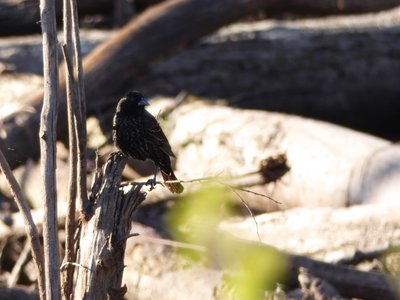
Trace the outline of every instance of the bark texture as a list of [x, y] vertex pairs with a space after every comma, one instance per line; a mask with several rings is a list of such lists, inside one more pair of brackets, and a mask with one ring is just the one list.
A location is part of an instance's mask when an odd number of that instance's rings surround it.
[[[400, 75], [400, 58], [397, 53], [398, 45], [392, 42], [400, 39], [399, 26], [376, 28], [375, 22], [381, 18], [370, 16], [352, 19], [348, 17], [302, 22], [259, 23], [255, 25], [233, 26], [220, 35], [213, 36], [207, 42], [179, 54], [157, 65], [143, 83], [139, 85], [145, 94], [176, 96], [182, 89], [200, 97], [226, 99], [233, 106], [291, 113], [324, 120], [395, 139], [400, 137], [398, 130], [400, 123], [397, 113], [400, 109], [400, 87], [396, 82]], [[396, 9], [392, 16], [399, 21], [400, 10]]]
[[93, 204], [93, 216], [87, 221], [81, 222], [80, 234], [76, 284], [74, 294], [75, 299], [122, 299], [126, 291], [126, 287], [121, 285], [124, 266], [125, 245], [130, 233], [133, 213], [144, 199], [146, 195], [140, 191], [142, 185], [134, 185], [126, 189], [120, 189], [121, 175], [127, 159], [119, 152], [111, 155], [103, 169], [103, 173], [98, 172], [93, 183], [91, 194], [91, 200]]
[[54, 2], [47, 0], [40, 0], [40, 17], [42, 30], [43, 44], [43, 61], [44, 87], [43, 104], [40, 117], [40, 127], [39, 131], [40, 151], [42, 199], [45, 216], [43, 227], [43, 241], [45, 261], [45, 274], [46, 296], [47, 300], [59, 299], [61, 295], [60, 286], [60, 275], [59, 268], [60, 264], [59, 249], [57, 209], [56, 177], [55, 173], [56, 167], [56, 135], [58, 100], [58, 66], [56, 46], [57, 46], [57, 35]]

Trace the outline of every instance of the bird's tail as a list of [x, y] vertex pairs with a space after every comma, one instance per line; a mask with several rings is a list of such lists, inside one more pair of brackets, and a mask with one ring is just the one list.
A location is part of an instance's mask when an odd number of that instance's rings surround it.
[[[176, 183], [165, 183], [169, 190], [174, 193], [182, 193], [184, 190], [184, 188], [182, 184], [178, 182], [174, 182]], [[173, 171], [171, 170], [168, 171], [164, 170], [160, 170], [164, 181], [171, 181], [178, 180]]]

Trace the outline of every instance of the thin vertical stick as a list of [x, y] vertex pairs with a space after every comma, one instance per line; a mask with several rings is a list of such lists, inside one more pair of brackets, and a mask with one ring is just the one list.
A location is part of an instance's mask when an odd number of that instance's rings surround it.
[[63, 299], [69, 300], [72, 294], [73, 284], [74, 267], [70, 263], [75, 262], [76, 256], [74, 244], [75, 224], [77, 185], [77, 166], [78, 168], [77, 138], [76, 133], [77, 133], [75, 117], [74, 118], [76, 107], [75, 103], [77, 97], [75, 81], [73, 75], [73, 64], [70, 55], [72, 48], [71, 8], [69, 0], [63, 0], [63, 16], [64, 24], [63, 28], [64, 32], [64, 44], [62, 45], [62, 49], [66, 65], [65, 71], [66, 75], [66, 88], [67, 106], [68, 120], [69, 142], [69, 177], [68, 181], [67, 212], [65, 227], [65, 251], [64, 262], [66, 266], [62, 273], [61, 290]]
[[89, 205], [87, 193], [86, 170], [87, 172], [86, 153], [86, 142], [87, 138], [86, 121], [86, 101], [84, 84], [83, 73], [83, 68], [81, 56], [81, 49], [79, 31], [78, 14], [76, 0], [70, 0], [70, 6], [72, 14], [72, 19], [71, 21], [73, 33], [72, 39], [73, 45], [75, 76], [77, 80], [78, 103], [76, 103], [77, 111], [76, 118], [78, 134], [77, 132], [78, 148], [78, 188], [79, 210], [85, 215]]
[[56, 165], [56, 149], [55, 145], [56, 141], [57, 101], [58, 83], [57, 44], [57, 34], [55, 16], [55, 2], [50, 0], [40, 0], [40, 10], [43, 44], [43, 64], [44, 86], [44, 96], [40, 122], [39, 139], [40, 139], [42, 192], [44, 205], [44, 212], [43, 237], [45, 261], [45, 274], [46, 296], [47, 300], [60, 299], [60, 278], [59, 265], [60, 267], [57, 215], [56, 188], [56, 179], [55, 175]]
[[20, 255], [13, 268], [9, 278], [7, 280], [7, 287], [11, 288], [15, 286], [16, 285], [20, 275], [22, 269], [24, 265], [28, 259], [31, 252], [31, 246], [28, 240], [27, 240]]
[[[74, 262], [76, 257], [74, 245], [75, 222], [77, 186], [77, 152], [76, 129], [75, 131], [76, 124], [73, 112], [73, 99], [76, 95], [72, 90], [72, 83], [68, 83], [72, 79], [67, 79], [67, 101], [68, 118], [69, 140], [69, 174], [68, 183], [67, 206], [67, 212], [65, 226], [65, 251], [64, 262]], [[74, 269], [72, 265], [68, 264], [67, 265], [62, 274], [62, 295], [64, 299], [69, 299], [72, 292], [73, 274]], [[63, 45], [63, 52], [66, 62], [69, 58], [65, 45]], [[66, 77], [73, 75], [69, 73], [68, 68], [66, 68]]]
[[36, 226], [33, 220], [28, 203], [24, 197], [20, 187], [15, 178], [1, 150], [0, 151], [0, 170], [4, 175], [12, 195], [24, 220], [24, 225], [29, 243], [30, 243], [32, 251], [32, 256], [37, 269], [38, 284], [39, 288], [40, 298], [44, 300], [46, 299], [45, 285], [44, 266], [44, 262], [43, 251], [42, 247], [40, 243], [39, 234]]

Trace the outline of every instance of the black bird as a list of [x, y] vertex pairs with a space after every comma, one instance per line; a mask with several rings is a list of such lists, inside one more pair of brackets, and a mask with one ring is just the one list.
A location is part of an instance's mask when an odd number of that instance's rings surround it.
[[[141, 160], [151, 159], [160, 170], [164, 181], [178, 180], [171, 167], [170, 157], [175, 157], [169, 143], [158, 122], [145, 108], [149, 103], [142, 94], [136, 91], [129, 91], [127, 95], [120, 99], [116, 111], [113, 122], [113, 139], [115, 144], [124, 154], [129, 155], [133, 158]], [[179, 193], [183, 192], [184, 188], [179, 182], [175, 183], [167, 183], [166, 186], [174, 193]]]

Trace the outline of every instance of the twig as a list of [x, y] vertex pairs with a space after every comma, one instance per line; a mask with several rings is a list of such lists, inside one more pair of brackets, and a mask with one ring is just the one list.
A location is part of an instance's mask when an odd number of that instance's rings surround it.
[[87, 134], [86, 123], [86, 101], [84, 79], [81, 50], [79, 31], [78, 13], [76, 0], [69, 0], [72, 14], [71, 24], [73, 33], [72, 37], [72, 41], [75, 65], [74, 68], [78, 95], [75, 107], [75, 113], [77, 129], [78, 153], [78, 188], [79, 210], [86, 217], [86, 212], [90, 205], [88, 199], [86, 175], [87, 170], [86, 153]]
[[42, 247], [40, 243], [39, 234], [36, 226], [33, 220], [29, 206], [27, 202], [22, 193], [21, 189], [16, 180], [1, 150], [0, 151], [0, 170], [4, 175], [12, 195], [24, 220], [24, 225], [28, 240], [31, 246], [33, 259], [37, 268], [37, 272], [39, 291], [41, 299], [46, 299], [45, 287], [44, 266], [44, 262], [43, 251]]
[[4, 249], [7, 244], [8, 240], [8, 237], [5, 238], [0, 240], [0, 260], [2, 260], [3, 259]]
[[[243, 186], [249, 186], [248, 182], [242, 185], [236, 184], [230, 184], [225, 181], [231, 181], [235, 179], [240, 179], [247, 175], [255, 175], [260, 174], [262, 178], [258, 179], [258, 184], [264, 184], [276, 181], [284, 175], [290, 169], [287, 164], [286, 154], [279, 154], [268, 158], [261, 161], [260, 165], [258, 170], [242, 175], [234, 176], [224, 179], [216, 177], [206, 177], [187, 180], [173, 180], [162, 182], [156, 182], [155, 184], [165, 185], [163, 183], [182, 183], [209, 182], [213, 182], [228, 187], [237, 196], [252, 218], [255, 224], [258, 239], [261, 243], [261, 236], [260, 236], [258, 223], [250, 207], [240, 194], [237, 192], [240, 191], [266, 198], [275, 203], [281, 205], [282, 203], [267, 195], [259, 193], [243, 188]], [[125, 182], [120, 185], [124, 186], [130, 184]], [[253, 181], [251, 185], [255, 185]], [[148, 183], [140, 183], [144, 185]]]
[[[68, 262], [75, 261], [76, 257], [75, 249], [74, 236], [76, 224], [75, 220], [76, 208], [77, 182], [78, 153], [77, 138], [76, 133], [78, 132], [75, 117], [77, 97], [76, 86], [74, 78], [73, 63], [70, 56], [72, 49], [71, 9], [70, 0], [63, 0], [64, 40], [62, 47], [66, 68], [65, 67], [66, 87], [67, 109], [68, 121], [69, 143], [69, 174], [68, 183], [67, 206], [67, 214], [65, 224], [65, 252], [64, 261]], [[62, 273], [61, 284], [61, 291], [63, 299], [67, 300], [71, 298], [73, 287], [73, 280], [74, 270], [73, 266], [68, 265]]]
[[59, 248], [57, 218], [56, 183], [55, 171], [56, 169], [56, 149], [55, 145], [56, 141], [57, 107], [58, 79], [57, 42], [57, 33], [55, 15], [55, 2], [48, 0], [40, 0], [40, 10], [43, 44], [43, 61], [44, 91], [43, 104], [41, 113], [39, 134], [41, 161], [41, 175], [43, 191], [43, 198], [45, 217], [43, 229], [44, 252], [45, 258], [45, 269], [46, 299], [60, 299]]
[[249, 213], [249, 214], [252, 218], [255, 224], [256, 228], [256, 232], [258, 239], [258, 240], [261, 244], [262, 240], [259, 232], [259, 228], [258, 223], [255, 217], [250, 208], [246, 202], [237, 191], [237, 190], [233, 189], [235, 188], [229, 185], [225, 185], [227, 186], [234, 192], [241, 201], [242, 203], [245, 207]]
[[[257, 170], [238, 175], [226, 177], [214, 176], [199, 178], [188, 180], [181, 180], [169, 181], [165, 183], [189, 183], [209, 181], [229, 183], [229, 185], [238, 190], [248, 193], [266, 198], [270, 200], [276, 204], [281, 205], [282, 203], [267, 195], [258, 193], [244, 188], [246, 187], [267, 184], [272, 182], [276, 182], [290, 170], [290, 168], [287, 163], [286, 153], [281, 153], [276, 155], [268, 157], [260, 161], [259, 167]], [[150, 194], [147, 200], [147, 204], [169, 199], [168, 193], [157, 197], [152, 197]], [[123, 182], [123, 186], [130, 183]]]
[[187, 243], [170, 240], [145, 236], [140, 236], [134, 241], [138, 243], [143, 242], [148, 242], [152, 243], [157, 244], [174, 247], [177, 248], [183, 248], [198, 251], [204, 252], [207, 251], [207, 248], [203, 246]]
[[248, 193], [263, 197], [268, 199], [277, 204], [282, 205], [283, 203], [278, 201], [267, 195], [256, 192], [246, 189], [239, 187], [235, 187], [235, 189]]
[[187, 91], [183, 90], [175, 97], [174, 105], [173, 105], [164, 110], [162, 113], [160, 113], [158, 117], [161, 119], [165, 119], [176, 109], [188, 99], [188, 95]]
[[121, 238], [116, 242], [114, 247], [117, 246], [117, 247], [122, 243], [126, 242], [127, 240], [128, 239], [132, 237], [136, 237], [140, 235], [137, 233], [130, 233], [132, 234], [127, 234], [127, 235]]
[[259, 183], [255, 183], [253, 184], [262, 184], [267, 183], [274, 182], [278, 180], [290, 170], [290, 168], [287, 163], [287, 157], [285, 153], [279, 153], [279, 154], [265, 158], [260, 161], [259, 167], [257, 170], [242, 174], [229, 177], [229, 180], [240, 179], [248, 176], [260, 174], [262, 178]]
[[[174, 180], [162, 181], [157, 181], [154, 183], [160, 185], [164, 186], [165, 183], [190, 183], [203, 182], [205, 181], [210, 182], [214, 182], [220, 184], [225, 185], [236, 190], [239, 190], [248, 193], [267, 198], [268, 199], [277, 204], [282, 205], [283, 203], [278, 201], [267, 195], [252, 191], [241, 187], [237, 185], [232, 185], [224, 182], [216, 177], [204, 177], [202, 178], [198, 178], [187, 180]], [[132, 184], [141, 184], [146, 185], [150, 184], [148, 182], [132, 181], [126, 181], [128, 182], [123, 182], [121, 183], [121, 187], [126, 186]]]
[[16, 285], [19, 278], [20, 274], [22, 268], [26, 262], [31, 252], [31, 246], [28, 240], [25, 243], [24, 247], [16, 263], [15, 264], [9, 277], [7, 280], [7, 287], [11, 288], [15, 286]]
[[[281, 202], [277, 201], [271, 197], [267, 195], [259, 193], [246, 189], [236, 186], [232, 185], [222, 181], [216, 177], [205, 177], [203, 178], [199, 178], [188, 180], [170, 180], [163, 182], [158, 181], [154, 184], [164, 185], [166, 183], [191, 183], [208, 181], [209, 182], [214, 182], [227, 187], [232, 190], [239, 199], [251, 216], [254, 221], [256, 228], [256, 232], [259, 242], [262, 242], [261, 237], [259, 232], [259, 228], [258, 223], [248, 204], [238, 192], [238, 190], [248, 193], [267, 198], [277, 204], [282, 204]], [[131, 184], [132, 182], [123, 182], [120, 186], [125, 186]], [[149, 183], [145, 182], [134, 182], [136, 184], [143, 184], [145, 185]]]
[[[75, 81], [73, 73], [73, 64], [70, 56], [71, 48], [69, 44], [68, 43], [68, 37], [64, 37], [65, 41], [64, 42], [61, 46], [61, 48], [65, 63], [66, 67], [65, 73], [67, 78], [67, 82], [66, 86], [67, 92], [67, 96], [68, 96], [68, 93], [71, 97], [70, 96], [71, 101], [75, 95], [76, 97], [75, 90], [73, 90]], [[69, 102], [68, 97], [67, 97], [67, 105], [69, 105], [68, 102]], [[73, 102], [70, 108], [74, 108]], [[65, 24], [69, 24], [66, 21]], [[67, 1], [69, 0], [65, 0], [63, 1]], [[70, 132], [67, 133], [70, 134]]]
[[183, 183], [188, 183], [201, 182], [206, 181], [215, 182], [219, 184], [227, 186], [232, 189], [239, 190], [248, 193], [263, 197], [268, 199], [277, 204], [282, 205], [283, 203], [278, 201], [267, 195], [252, 191], [241, 187], [237, 185], [233, 185], [226, 183], [221, 180], [216, 178], [217, 177], [203, 177], [205, 178], [200, 178], [189, 180], [171, 180], [163, 182], [156, 182], [161, 184], [166, 183], [178, 183], [176, 182]]
[[337, 264], [346, 265], [356, 265], [364, 261], [370, 261], [376, 259], [381, 259], [386, 256], [395, 253], [400, 253], [400, 247], [388, 247], [390, 248], [378, 249], [380, 250], [366, 251], [361, 251], [357, 250], [352, 257], [346, 258], [344, 258], [338, 261]]
[[66, 267], [73, 266], [82, 268], [88, 271], [90, 271], [90, 268], [87, 267], [75, 262], [71, 262], [67, 261], [68, 262], [63, 262], [60, 267], [60, 271], [63, 271]]

